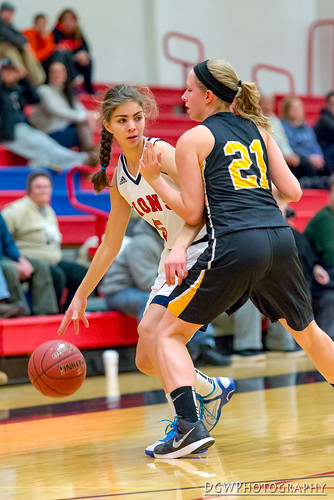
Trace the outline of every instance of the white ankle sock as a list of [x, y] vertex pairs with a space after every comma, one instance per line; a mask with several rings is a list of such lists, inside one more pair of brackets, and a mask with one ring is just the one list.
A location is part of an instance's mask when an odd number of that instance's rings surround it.
[[215, 387], [215, 383], [213, 379], [209, 377], [195, 368], [196, 376], [196, 391], [199, 395], [204, 397], [211, 393]]
[[169, 404], [172, 414], [172, 420], [174, 420], [176, 416], [176, 412], [173, 401], [169, 393], [165, 393], [166, 398]]

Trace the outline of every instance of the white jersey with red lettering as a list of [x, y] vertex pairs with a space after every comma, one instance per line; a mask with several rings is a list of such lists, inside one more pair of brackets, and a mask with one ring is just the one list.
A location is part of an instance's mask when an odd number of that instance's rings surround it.
[[[135, 178], [128, 170], [123, 152], [119, 158], [117, 166], [116, 176], [116, 180], [118, 191], [135, 211], [150, 224], [156, 228], [160, 235], [165, 241], [165, 248], [171, 249], [184, 225], [184, 220], [169, 208], [162, 199], [142, 176], [139, 171]], [[180, 190], [175, 182], [166, 174], [161, 174], [167, 183], [176, 190]], [[196, 238], [196, 241], [202, 239], [207, 231], [203, 228]], [[147, 138], [147, 141], [154, 143], [162, 139], [154, 138]]]
[[[119, 158], [117, 166], [116, 177], [116, 183], [119, 192], [133, 209], [150, 224], [155, 227], [159, 234], [164, 240], [165, 247], [162, 253], [158, 271], [158, 275], [151, 291], [147, 306], [154, 300], [158, 303], [167, 307], [167, 302], [164, 302], [163, 297], [168, 297], [176, 285], [172, 286], [167, 286], [165, 276], [165, 271], [164, 264], [178, 236], [184, 225], [184, 220], [169, 208], [155, 191], [141, 175], [139, 171], [135, 177], [128, 171], [124, 154], [122, 153]], [[207, 246], [207, 235], [205, 225], [197, 236], [194, 242], [187, 250], [187, 266], [189, 270]], [[168, 184], [175, 189], [180, 190], [175, 183], [167, 174], [161, 174]], [[160, 139], [154, 138], [148, 138], [153, 144]]]

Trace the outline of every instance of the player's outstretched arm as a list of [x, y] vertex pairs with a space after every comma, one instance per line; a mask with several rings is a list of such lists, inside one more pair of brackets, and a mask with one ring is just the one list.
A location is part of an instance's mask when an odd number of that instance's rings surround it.
[[96, 252], [89, 268], [83, 280], [78, 288], [58, 330], [58, 335], [63, 335], [72, 320], [74, 323], [75, 333], [77, 334], [79, 330], [79, 323], [81, 319], [87, 328], [89, 323], [84, 315], [87, 303], [87, 298], [96, 287], [116, 257], [121, 247], [124, 236], [131, 214], [131, 208], [125, 200], [119, 193], [113, 179], [110, 193], [111, 209], [106, 228], [105, 237]]

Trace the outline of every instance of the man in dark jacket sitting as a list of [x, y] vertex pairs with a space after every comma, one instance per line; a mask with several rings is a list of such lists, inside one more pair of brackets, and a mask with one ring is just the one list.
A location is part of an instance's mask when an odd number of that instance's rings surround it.
[[20, 303], [24, 306], [26, 315], [30, 313], [30, 309], [27, 303], [22, 286], [22, 282], [27, 282], [31, 293], [32, 313], [36, 315], [41, 315], [54, 314], [58, 313], [58, 306], [49, 265], [40, 259], [27, 259], [22, 256], [11, 235], [4, 219], [0, 213], [0, 266], [5, 276], [10, 296], [7, 302], [14, 303]]
[[319, 143], [322, 149], [324, 154], [326, 173], [329, 175], [334, 172], [334, 91], [329, 91], [326, 95], [325, 107], [321, 111], [321, 116], [317, 123], [315, 124], [314, 129]]

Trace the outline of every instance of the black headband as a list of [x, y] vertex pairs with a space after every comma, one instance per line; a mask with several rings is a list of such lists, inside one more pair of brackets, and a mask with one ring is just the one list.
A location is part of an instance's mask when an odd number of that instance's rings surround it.
[[216, 79], [209, 70], [207, 66], [208, 59], [196, 65], [193, 69], [195, 74], [198, 79], [205, 87], [213, 92], [216, 96], [225, 101], [229, 103], [232, 103], [238, 91], [239, 90], [234, 90], [228, 87]]

